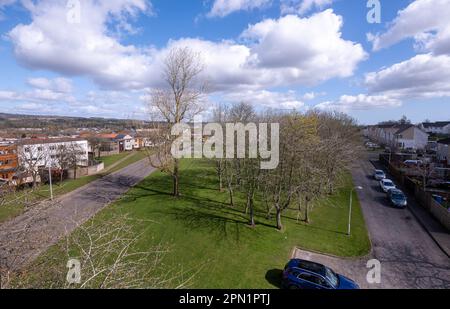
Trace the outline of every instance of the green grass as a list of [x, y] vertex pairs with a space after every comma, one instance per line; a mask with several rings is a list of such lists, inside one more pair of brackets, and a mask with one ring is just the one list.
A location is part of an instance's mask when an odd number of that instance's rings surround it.
[[119, 154], [108, 156], [102, 157], [98, 159], [100, 161], [104, 163], [104, 165], [105, 169], [122, 159], [130, 155], [130, 152], [124, 152]]
[[[87, 176], [76, 179], [75, 180], [71, 179], [66, 180], [61, 183], [55, 183], [53, 186], [53, 192], [54, 198], [70, 192], [106, 175], [119, 170], [146, 157], [147, 153], [144, 151], [137, 151], [132, 153], [128, 152], [102, 158], [101, 160], [105, 165], [105, 169], [111, 166], [115, 163], [125, 158], [127, 158], [112, 168], [100, 174]], [[0, 223], [23, 213], [24, 209], [25, 199], [29, 203], [37, 203], [40, 201], [50, 198], [50, 190], [49, 185], [42, 185], [34, 190], [28, 189], [23, 189], [15, 194], [11, 194], [6, 198], [6, 202], [0, 208]]]
[[[208, 162], [200, 161], [182, 161], [181, 187], [182, 197], [178, 199], [173, 198], [170, 193], [172, 183], [170, 177], [158, 172], [153, 174], [126, 194], [121, 200], [107, 207], [94, 218], [95, 222], [104, 222], [115, 214], [126, 213], [135, 219], [150, 220], [145, 229], [135, 226], [136, 233], [144, 233], [138, 244], [138, 249], [154, 243], [162, 243], [169, 244], [171, 251], [164, 257], [162, 271], [175, 268], [194, 272], [200, 269], [191, 283], [192, 288], [272, 288], [276, 287], [266, 278], [281, 271], [290, 257], [294, 246], [344, 257], [362, 256], [370, 251], [370, 243], [362, 214], [356, 195], [354, 195], [352, 237], [345, 236], [347, 226], [349, 190], [353, 185], [350, 176], [346, 176], [345, 187], [334, 195], [317, 203], [311, 212], [311, 224], [297, 223], [295, 210], [288, 210], [283, 217], [284, 231], [278, 231], [275, 227], [275, 220], [266, 220], [262, 209], [258, 207], [256, 228], [247, 227], [248, 217], [243, 213], [244, 201], [242, 196], [237, 197], [238, 205], [235, 209], [228, 207], [228, 193], [218, 193], [214, 170]], [[37, 260], [31, 268], [38, 280], [46, 279], [41, 275], [37, 276], [40, 267], [65, 269], [67, 257], [54, 247]], [[49, 265], [41, 261], [56, 261]]]
[[137, 151], [132, 155], [128, 157], [123, 161], [118, 164], [109, 170], [107, 171], [110, 173], [115, 172], [127, 166], [137, 162], [141, 160], [146, 158], [148, 156], [148, 152], [143, 150], [139, 151]]

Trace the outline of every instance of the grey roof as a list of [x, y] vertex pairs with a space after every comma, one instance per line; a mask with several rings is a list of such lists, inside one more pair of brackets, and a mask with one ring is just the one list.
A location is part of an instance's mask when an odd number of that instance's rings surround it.
[[425, 128], [434, 127], [444, 127], [448, 125], [450, 125], [450, 121], [442, 121], [440, 122], [435, 122], [431, 123], [427, 122], [428, 123], [422, 123], [422, 124]]

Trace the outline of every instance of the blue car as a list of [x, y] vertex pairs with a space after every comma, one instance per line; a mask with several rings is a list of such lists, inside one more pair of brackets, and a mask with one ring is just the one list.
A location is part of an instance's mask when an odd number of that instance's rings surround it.
[[346, 290], [353, 289], [359, 289], [359, 286], [352, 280], [344, 276], [337, 274], [329, 268], [323, 265], [309, 261], [297, 259], [292, 259], [286, 266], [283, 273], [283, 287], [290, 289], [342, 289]]

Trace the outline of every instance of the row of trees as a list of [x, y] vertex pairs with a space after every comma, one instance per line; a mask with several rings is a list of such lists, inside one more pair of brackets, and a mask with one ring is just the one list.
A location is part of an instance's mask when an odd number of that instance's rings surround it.
[[[229, 108], [221, 105], [214, 110], [212, 121], [223, 125], [227, 123], [280, 123], [280, 160], [278, 168], [271, 170], [260, 170], [261, 158], [229, 159], [216, 159], [215, 163], [219, 185], [219, 190], [223, 191], [225, 186], [229, 193], [230, 205], [235, 206], [235, 191], [242, 191], [246, 197], [245, 212], [249, 214], [250, 225], [255, 226], [255, 201], [260, 198], [265, 202], [268, 218], [275, 214], [278, 229], [283, 229], [281, 215], [286, 209], [295, 206], [300, 210], [304, 208], [304, 220], [308, 223], [310, 208], [314, 200], [326, 194], [332, 194], [339, 182], [339, 177], [355, 158], [359, 149], [359, 132], [355, 120], [344, 114], [314, 111], [303, 114], [295, 113], [278, 113], [268, 112], [259, 116], [250, 104], [241, 103]], [[148, 110], [152, 112], [153, 120], [164, 120], [167, 125], [160, 126], [157, 134], [154, 138], [156, 147], [149, 156], [152, 165], [171, 176], [173, 180], [173, 196], [179, 197], [179, 160], [172, 157], [170, 152], [174, 137], [170, 136], [170, 129], [173, 125], [192, 120], [194, 116], [203, 111], [202, 100], [206, 83], [200, 80], [203, 67], [200, 55], [187, 48], [179, 48], [171, 50], [165, 61], [164, 79], [168, 87], [152, 92]]]
[[255, 227], [255, 208], [256, 200], [262, 200], [266, 208], [267, 217], [271, 218], [275, 214], [277, 229], [283, 229], [282, 216], [283, 212], [290, 208], [294, 208], [298, 210], [297, 220], [303, 212], [303, 219], [308, 223], [310, 219], [309, 213], [314, 200], [326, 195], [332, 194], [340, 183], [340, 177], [359, 153], [359, 131], [354, 120], [344, 114], [313, 111], [305, 114], [300, 114], [296, 112], [279, 114], [273, 113], [267, 113], [263, 115], [257, 115], [250, 104], [240, 103], [228, 109], [223, 106], [218, 107], [214, 115], [214, 121], [224, 124], [228, 122], [255, 123], [280, 123], [279, 150], [279, 164], [277, 168], [272, 170], [261, 170], [261, 157], [253, 159], [247, 158], [215, 159], [215, 163], [220, 192], [228, 189], [230, 205], [235, 208], [235, 192], [243, 192], [246, 197], [245, 213], [249, 215], [249, 224]]

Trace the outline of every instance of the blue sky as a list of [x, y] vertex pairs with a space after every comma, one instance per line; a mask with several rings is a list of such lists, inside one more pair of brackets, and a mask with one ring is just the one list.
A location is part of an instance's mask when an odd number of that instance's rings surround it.
[[[149, 91], [161, 86], [161, 61], [171, 47], [188, 46], [201, 54], [206, 64], [204, 75], [212, 86], [208, 93], [205, 104], [210, 107], [217, 103], [234, 103], [244, 100], [259, 109], [307, 110], [311, 108], [343, 111], [368, 124], [406, 116], [417, 122], [425, 120], [450, 120], [450, 0], [381, 0], [381, 24], [369, 24], [366, 18], [368, 11], [366, 0], [213, 0], [208, 1], [146, 0], [0, 0], [0, 111], [15, 113], [113, 117], [145, 119]], [[68, 3], [80, 8], [79, 20], [68, 20]]]

